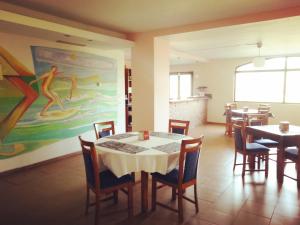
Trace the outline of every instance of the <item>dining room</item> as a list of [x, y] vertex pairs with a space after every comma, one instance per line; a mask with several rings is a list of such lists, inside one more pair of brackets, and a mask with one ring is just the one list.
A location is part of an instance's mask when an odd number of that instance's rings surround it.
[[298, 86], [300, 79], [300, 32], [297, 28], [300, 24], [300, 4], [292, 1], [263, 3], [259, 0], [232, 5], [222, 2], [211, 4], [204, 1], [189, 3], [166, 1], [160, 5], [148, 2], [128, 1], [100, 1], [87, 4], [82, 1], [24, 1], [0, 1], [0, 174], [0, 225], [43, 224], [47, 225], [114, 224], [164, 224], [245, 225], [249, 224], [268, 225], [289, 225], [300, 224], [300, 118], [300, 102]]

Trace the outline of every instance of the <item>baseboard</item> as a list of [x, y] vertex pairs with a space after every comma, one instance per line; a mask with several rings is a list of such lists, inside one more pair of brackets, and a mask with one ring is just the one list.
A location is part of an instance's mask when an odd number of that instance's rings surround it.
[[0, 172], [0, 177], [9, 175], [23, 171], [35, 168], [41, 166], [58, 161], [68, 158], [76, 156], [82, 153], [80, 152], [82, 151], [78, 151], [76, 152], [75, 152], [61, 156], [50, 159], [36, 163], [22, 167], [17, 168], [10, 170], [2, 172]]
[[206, 124], [217, 125], [225, 125], [225, 123], [217, 122], [208, 122], [207, 120]]

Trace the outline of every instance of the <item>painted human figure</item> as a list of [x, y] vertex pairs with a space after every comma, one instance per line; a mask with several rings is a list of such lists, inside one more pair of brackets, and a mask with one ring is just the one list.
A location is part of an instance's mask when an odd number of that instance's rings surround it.
[[40, 113], [41, 116], [45, 116], [47, 115], [46, 113], [51, 106], [56, 103], [57, 104], [58, 104], [62, 111], [64, 109], [63, 106], [63, 104], [60, 98], [57, 93], [50, 89], [55, 77], [62, 72], [58, 72], [58, 70], [57, 66], [52, 66], [50, 71], [45, 73], [35, 80], [32, 81], [28, 84], [31, 85], [39, 81], [40, 80], [42, 80], [42, 84], [41, 86], [42, 92], [45, 97], [49, 99], [48, 102], [43, 108]]

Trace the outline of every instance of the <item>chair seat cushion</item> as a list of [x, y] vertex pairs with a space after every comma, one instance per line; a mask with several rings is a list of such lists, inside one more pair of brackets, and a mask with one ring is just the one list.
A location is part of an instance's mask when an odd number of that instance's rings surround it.
[[253, 152], [268, 152], [269, 150], [270, 149], [265, 146], [257, 143], [247, 143], [246, 146], [246, 151]]
[[110, 170], [106, 170], [102, 172], [101, 171], [99, 175], [100, 179], [100, 189], [104, 189], [116, 186], [122, 184], [130, 182], [133, 182], [133, 180], [132, 176], [128, 174], [123, 176], [119, 178], [114, 175]]
[[299, 153], [299, 151], [297, 147], [289, 147], [285, 149], [285, 156], [290, 159], [294, 160], [298, 159]]
[[266, 139], [262, 138], [260, 139], [258, 139], [254, 140], [255, 143], [263, 145], [267, 147], [277, 147], [279, 143], [276, 141], [270, 139]]
[[165, 181], [169, 183], [176, 184], [178, 184], [178, 179], [179, 173], [178, 169], [174, 169], [165, 175], [158, 173], [159, 172], [152, 173], [152, 176], [158, 179], [159, 180]]

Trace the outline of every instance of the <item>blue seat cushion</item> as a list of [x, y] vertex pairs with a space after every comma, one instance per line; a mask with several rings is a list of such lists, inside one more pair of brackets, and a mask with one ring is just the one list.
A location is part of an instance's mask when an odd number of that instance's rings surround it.
[[100, 139], [101, 138], [106, 137], [111, 135], [109, 130], [105, 131], [100, 131], [99, 134]]
[[254, 140], [255, 143], [263, 145], [267, 147], [277, 147], [279, 143], [276, 141], [270, 139], [266, 139], [262, 138], [260, 139], [258, 139]]
[[179, 172], [178, 169], [174, 169], [165, 175], [158, 173], [159, 172], [152, 173], [152, 176], [158, 179], [159, 180], [165, 181], [169, 183], [175, 184], [179, 184], [178, 183]]
[[183, 128], [172, 128], [172, 133], [180, 134], [184, 134], [185, 129]]
[[129, 182], [133, 182], [133, 180], [132, 176], [128, 174], [123, 176], [119, 178], [114, 175], [110, 170], [105, 170], [99, 174], [100, 180], [100, 189], [104, 189], [112, 187]]
[[299, 153], [299, 151], [297, 147], [289, 147], [285, 149], [285, 153], [286, 157], [290, 158], [291, 159], [296, 159], [294, 160], [298, 159]]
[[253, 152], [268, 152], [269, 150], [270, 149], [265, 146], [260, 144], [254, 143], [247, 143], [246, 146], [246, 151]]

